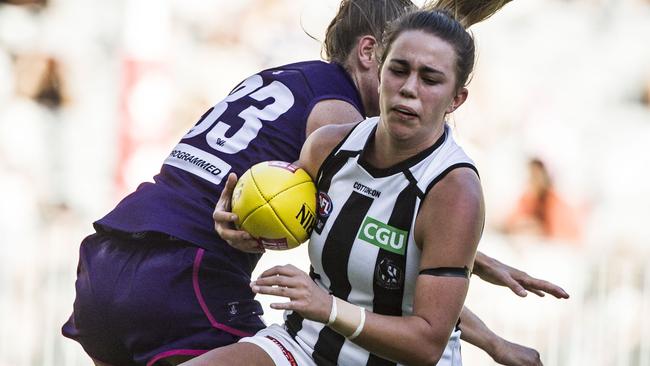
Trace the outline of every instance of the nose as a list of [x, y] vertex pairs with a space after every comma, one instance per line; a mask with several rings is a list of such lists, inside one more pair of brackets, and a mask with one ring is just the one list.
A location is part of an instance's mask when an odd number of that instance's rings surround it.
[[404, 81], [399, 91], [400, 95], [407, 98], [414, 98], [416, 95], [417, 78], [417, 74], [415, 73], [410, 73], [410, 75]]

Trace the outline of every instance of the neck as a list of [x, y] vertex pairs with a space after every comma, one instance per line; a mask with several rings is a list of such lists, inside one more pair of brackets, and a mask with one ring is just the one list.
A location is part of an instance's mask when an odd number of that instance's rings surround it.
[[343, 66], [346, 71], [351, 78], [359, 94], [365, 111], [366, 117], [370, 117], [379, 115], [379, 109], [377, 103], [377, 98], [372, 98], [373, 94], [377, 94], [377, 90], [372, 90], [365, 81], [366, 75], [357, 68], [350, 65], [350, 62], [346, 62]]
[[390, 131], [381, 127], [381, 120], [371, 143], [370, 149], [366, 153], [365, 159], [378, 169], [387, 168], [406, 160], [416, 155], [432, 146], [441, 137], [444, 132], [445, 123], [439, 124], [432, 133], [421, 136], [415, 136], [411, 138], [401, 139], [391, 136]]

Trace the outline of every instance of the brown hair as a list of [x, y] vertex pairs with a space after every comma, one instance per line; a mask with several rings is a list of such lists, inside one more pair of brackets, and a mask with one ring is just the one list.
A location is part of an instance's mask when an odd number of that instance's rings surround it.
[[323, 49], [326, 60], [343, 64], [359, 38], [366, 35], [374, 36], [379, 42], [388, 23], [409, 12], [416, 9], [415, 5], [409, 0], [342, 0], [338, 12], [327, 28]]
[[397, 21], [391, 24], [382, 41], [383, 45], [383, 52], [379, 56], [380, 65], [382, 66], [392, 44], [401, 33], [411, 30], [420, 30], [434, 35], [449, 43], [454, 48], [456, 55], [456, 66], [457, 88], [465, 86], [474, 67], [475, 55], [475, 46], [473, 37], [465, 28], [488, 18], [511, 0], [439, 0], [425, 3], [422, 10], [410, 13], [402, 17]]
[[459, 21], [463, 27], [467, 28], [490, 17], [502, 8], [506, 4], [513, 0], [437, 0], [433, 1], [427, 1], [422, 8], [424, 10], [445, 10], [452, 14], [455, 19]]

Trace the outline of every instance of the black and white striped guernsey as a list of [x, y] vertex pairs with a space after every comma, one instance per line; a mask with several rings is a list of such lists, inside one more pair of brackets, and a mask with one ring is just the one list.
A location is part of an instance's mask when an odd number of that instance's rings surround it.
[[[448, 127], [438, 141], [417, 155], [386, 169], [377, 169], [363, 160], [363, 150], [374, 135], [379, 118], [373, 117], [359, 123], [325, 160], [318, 174], [318, 220], [309, 244], [309, 253], [312, 266], [310, 275], [318, 285], [340, 298], [361, 306], [374, 313], [390, 315], [407, 315], [412, 313], [414, 290], [421, 254], [413, 238], [415, 220], [422, 200], [435, 183], [450, 171], [458, 167], [468, 167], [475, 170], [473, 162], [455, 142]], [[306, 352], [312, 355], [317, 365], [396, 365], [369, 353], [321, 323], [305, 320], [296, 313], [285, 312], [285, 323], [288, 331]], [[454, 354], [458, 349], [460, 331], [455, 329], [439, 365], [458, 365], [460, 357]]]

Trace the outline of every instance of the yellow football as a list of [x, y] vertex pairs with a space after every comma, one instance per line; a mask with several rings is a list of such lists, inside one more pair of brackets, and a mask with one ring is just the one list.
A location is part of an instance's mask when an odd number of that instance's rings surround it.
[[315, 222], [316, 202], [316, 187], [308, 173], [302, 169], [289, 163], [280, 161], [267, 161], [256, 164], [244, 173], [239, 179], [234, 189], [231, 204], [232, 212], [239, 216], [238, 228], [247, 231], [267, 249], [282, 250], [294, 248], [305, 242], [309, 237]]

